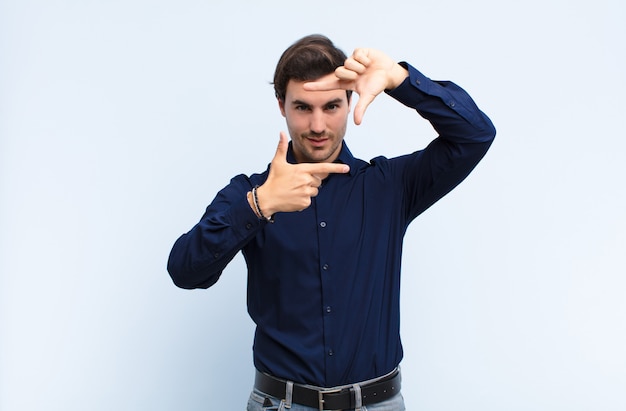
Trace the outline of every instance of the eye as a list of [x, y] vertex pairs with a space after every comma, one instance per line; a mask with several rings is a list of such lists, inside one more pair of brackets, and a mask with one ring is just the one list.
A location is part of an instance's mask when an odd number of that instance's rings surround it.
[[307, 111], [311, 108], [309, 106], [305, 105], [296, 105], [295, 108], [296, 111]]
[[327, 105], [326, 108], [327, 111], [335, 111], [340, 108], [340, 105], [335, 103], [331, 103]]

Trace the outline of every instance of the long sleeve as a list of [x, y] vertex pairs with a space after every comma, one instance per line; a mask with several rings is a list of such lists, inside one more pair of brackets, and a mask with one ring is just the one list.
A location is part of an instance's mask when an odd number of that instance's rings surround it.
[[[180, 237], [175, 243], [169, 256], [167, 268], [174, 283], [179, 287], [188, 289], [197, 288], [208, 288], [217, 282], [224, 268], [234, 257], [256, 234], [266, 222], [260, 221], [250, 207], [246, 198], [246, 194], [253, 186], [251, 180], [242, 174], [232, 179], [229, 185], [222, 189], [208, 207], [199, 222], [188, 232]], [[260, 175], [256, 175], [251, 178], [260, 179]]]
[[416, 110], [421, 116], [428, 120], [439, 135], [424, 149], [392, 160], [391, 165], [397, 173], [401, 174], [400, 180], [405, 191], [406, 202], [405, 215], [409, 222], [445, 195], [466, 178], [484, 156], [494, 139], [496, 132], [491, 120], [479, 109], [468, 93], [452, 82], [442, 82], [430, 80], [412, 66], [402, 63], [409, 71], [409, 76], [403, 84], [388, 94], [405, 105]]

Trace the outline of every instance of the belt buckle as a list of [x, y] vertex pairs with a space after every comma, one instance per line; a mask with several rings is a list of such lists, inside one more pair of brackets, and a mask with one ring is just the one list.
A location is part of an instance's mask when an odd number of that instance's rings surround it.
[[336, 389], [324, 390], [318, 390], [318, 399], [319, 411], [324, 411], [324, 405], [325, 401], [324, 399], [324, 395], [329, 394], [339, 393], [343, 390], [340, 388]]

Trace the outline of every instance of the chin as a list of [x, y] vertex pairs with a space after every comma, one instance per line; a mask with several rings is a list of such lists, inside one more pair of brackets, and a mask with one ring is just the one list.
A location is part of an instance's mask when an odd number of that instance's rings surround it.
[[312, 152], [314, 153], [309, 153], [308, 157], [310, 162], [327, 162], [331, 155], [331, 153], [325, 152]]

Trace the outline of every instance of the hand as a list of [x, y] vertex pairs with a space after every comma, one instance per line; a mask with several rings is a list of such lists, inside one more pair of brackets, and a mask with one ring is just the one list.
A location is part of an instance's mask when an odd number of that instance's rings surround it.
[[286, 158], [288, 146], [288, 140], [285, 133], [281, 132], [278, 146], [275, 156], [272, 160], [268, 177], [265, 183], [257, 189], [257, 195], [260, 207], [264, 215], [269, 217], [277, 212], [286, 212], [301, 211], [310, 206], [312, 197], [317, 196], [323, 180], [331, 173], [348, 173], [349, 165], [333, 163], [309, 163], [291, 164], [287, 162]]
[[408, 75], [408, 71], [382, 52], [374, 49], [359, 48], [346, 60], [343, 66], [338, 67], [335, 71], [336, 80], [306, 82], [303, 89], [311, 91], [321, 91], [338, 89], [353, 90], [360, 96], [354, 111], [354, 123], [360, 125], [365, 112], [370, 103], [383, 91], [393, 89], [400, 85]]

